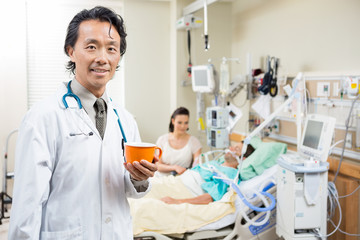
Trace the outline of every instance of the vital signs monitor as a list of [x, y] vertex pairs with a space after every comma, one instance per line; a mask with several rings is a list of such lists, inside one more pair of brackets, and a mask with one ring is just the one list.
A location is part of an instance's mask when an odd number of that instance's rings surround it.
[[192, 88], [194, 92], [208, 93], [213, 92], [215, 87], [214, 72], [213, 65], [209, 64], [208, 65], [204, 65], [192, 66], [191, 70], [192, 80]]
[[336, 121], [336, 119], [332, 117], [322, 115], [314, 114], [309, 114], [306, 120], [301, 141], [300, 145], [298, 148], [299, 153], [304, 156], [311, 157], [322, 162], [326, 162], [332, 139]]

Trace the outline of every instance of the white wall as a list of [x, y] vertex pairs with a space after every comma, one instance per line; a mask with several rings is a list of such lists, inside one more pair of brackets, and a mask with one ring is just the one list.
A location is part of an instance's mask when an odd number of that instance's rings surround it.
[[[191, 30], [191, 59], [193, 65], [200, 65], [207, 64], [209, 59], [210, 59], [216, 70], [219, 71], [221, 59], [223, 57], [231, 57], [231, 39], [232, 34], [231, 27], [231, 2], [219, 2], [208, 5], [208, 32], [210, 44], [209, 50], [205, 52], [205, 44], [203, 35], [204, 29], [203, 27]], [[186, 72], [189, 57], [187, 43], [187, 33], [184, 31], [178, 31], [177, 42], [177, 100], [178, 106], [183, 106], [188, 108], [190, 112], [190, 129], [189, 133], [198, 137], [202, 143], [204, 152], [209, 149], [206, 144], [206, 135], [204, 131], [199, 131], [196, 116], [196, 95], [192, 90], [191, 85], [185, 87], [181, 86], [181, 81], [184, 80], [191, 81]], [[205, 94], [206, 105], [211, 106], [211, 99], [214, 99], [214, 96], [209, 94]], [[204, 13], [202, 8], [193, 14], [204, 19]], [[178, 7], [182, 9], [183, 7], [188, 5], [192, 1], [178, 1], [182, 3], [182, 5]], [[180, 12], [178, 18], [181, 17], [182, 12]]]
[[[167, 132], [171, 114], [177, 107], [184, 106], [190, 110], [190, 134], [197, 136], [206, 148], [205, 132], [198, 132], [196, 117], [196, 95], [192, 90], [191, 86], [183, 87], [180, 81], [185, 80], [189, 81], [186, 70], [188, 63], [187, 35], [185, 31], [175, 29], [176, 20], [181, 17], [183, 8], [193, 1], [188, 0], [166, 1], [126, 0], [124, 4], [125, 18], [128, 35], [128, 49], [126, 53], [125, 80], [125, 106], [136, 118], [143, 141], [155, 142], [158, 136]], [[220, 65], [220, 60], [222, 56], [230, 57], [231, 47], [231, 3], [216, 3], [209, 6], [209, 31], [211, 48], [208, 52], [204, 52], [203, 28], [192, 30], [191, 48], [193, 64], [206, 64], [209, 58], [213, 59], [215, 65]], [[194, 14], [203, 18], [203, 11], [199, 10]]]
[[[3, 169], [3, 151], [5, 146], [5, 142], [8, 135], [12, 130], [17, 129], [27, 108], [27, 93], [26, 70], [26, 48], [25, 13], [25, 1], [10, 1], [2, 6], [2, 12], [0, 15], [0, 28], [1, 30], [0, 45], [2, 47], [0, 56], [0, 70], [1, 74], [0, 81], [0, 136], [1, 162], [0, 169]], [[13, 169], [14, 150], [16, 135], [13, 135], [9, 144], [9, 153], [8, 160], [9, 164], [8, 168]], [[0, 176], [3, 177], [2, 170]], [[2, 185], [2, 177], [0, 179]], [[10, 181], [8, 185], [12, 185]], [[11, 191], [11, 186], [9, 190]]]
[[[311, 72], [315, 71], [326, 72], [352, 72], [358, 70], [360, 65], [360, 29], [358, 25], [360, 18], [358, 12], [360, 8], [360, 1], [354, 0], [341, 1], [337, 0], [271, 0], [258, 0], [252, 1], [238, 0], [233, 2], [232, 15], [233, 31], [232, 44], [232, 55], [241, 57], [246, 62], [246, 54], [250, 52], [252, 56], [252, 68], [264, 68], [264, 58], [269, 55], [280, 58], [279, 74], [295, 75], [300, 71]], [[238, 132], [246, 131], [244, 127], [247, 123], [247, 118], [243, 118], [237, 126]], [[242, 71], [245, 75], [245, 65], [241, 65]]]
[[357, 26], [360, 19], [358, 12], [360, 8], [360, 2], [356, 0], [348, 0], [344, 1], [336, 0], [316, 0], [318, 1], [306, 0], [301, 1], [293, 0], [278, 0], [268, 1], [264, 0], [252, 1], [234, 1], [233, 10], [233, 53], [244, 56], [248, 51], [253, 54], [254, 66], [262, 66], [260, 60], [265, 56], [269, 54], [274, 55], [280, 58], [283, 72], [295, 74], [299, 71], [324, 71], [353, 70], [359, 68], [360, 58], [360, 48], [359, 44], [360, 30]]
[[158, 136], [167, 132], [168, 123], [171, 113], [170, 104], [170, 29], [172, 24], [170, 21], [170, 2], [163, 2], [140, 0], [125, 0], [124, 7], [124, 17], [128, 35], [127, 40], [128, 47], [125, 58], [125, 106], [136, 118], [140, 132], [143, 141], [151, 142], [155, 142]]

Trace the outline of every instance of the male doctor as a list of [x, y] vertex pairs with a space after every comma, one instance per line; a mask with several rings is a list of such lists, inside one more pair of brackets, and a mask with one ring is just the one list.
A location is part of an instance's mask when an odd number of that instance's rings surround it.
[[142, 160], [133, 164], [124, 163], [122, 141], [141, 141], [137, 126], [133, 118], [126, 110], [112, 102], [106, 91], [106, 85], [113, 76], [120, 60], [126, 49], [126, 35], [122, 18], [111, 10], [103, 7], [96, 7], [90, 10], [83, 10], [74, 17], [68, 27], [64, 50], [70, 58], [67, 68], [76, 74], [71, 82], [63, 83], [56, 94], [37, 104], [26, 114], [19, 131], [15, 163], [15, 180], [10, 222], [9, 239], [14, 240], [28, 239], [77, 240], [128, 240], [133, 238], [130, 212], [127, 197], [139, 198], [145, 195], [150, 189], [148, 178], [153, 176], [157, 169], [155, 164]]

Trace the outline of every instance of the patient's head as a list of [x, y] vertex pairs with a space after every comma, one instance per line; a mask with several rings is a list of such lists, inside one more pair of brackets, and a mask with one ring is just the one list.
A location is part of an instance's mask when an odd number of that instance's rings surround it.
[[[228, 152], [226, 153], [224, 159], [225, 157], [226, 166], [232, 167], [236, 168], [238, 164], [236, 157], [237, 156], [240, 157], [242, 152], [243, 144], [243, 142], [240, 142], [231, 147], [230, 145], [229, 150], [232, 152]], [[255, 150], [250, 144], [247, 147], [247, 149], [243, 157], [243, 159], [244, 159], [251, 155]], [[235, 153], [236, 156], [234, 156]]]

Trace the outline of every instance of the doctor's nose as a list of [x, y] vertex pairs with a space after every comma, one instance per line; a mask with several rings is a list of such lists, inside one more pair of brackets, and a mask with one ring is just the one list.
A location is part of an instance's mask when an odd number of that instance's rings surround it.
[[95, 62], [96, 62], [100, 64], [105, 64], [107, 61], [107, 56], [105, 51], [103, 51], [99, 50], [97, 53], [95, 60]]

